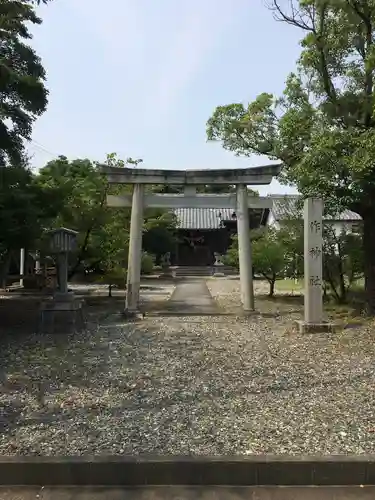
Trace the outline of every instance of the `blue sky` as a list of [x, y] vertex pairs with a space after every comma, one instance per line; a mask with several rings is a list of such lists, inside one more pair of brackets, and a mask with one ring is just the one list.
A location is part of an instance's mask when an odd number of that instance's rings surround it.
[[[85, 157], [95, 160], [104, 160], [106, 153], [117, 152], [120, 157], [144, 158], [144, 167], [174, 169], [248, 167], [267, 163], [267, 159], [256, 157], [243, 159], [223, 150], [220, 144], [206, 142], [205, 130], [206, 122], [217, 105], [252, 100], [263, 91], [281, 94], [288, 73], [293, 70], [300, 51], [298, 42], [301, 32], [276, 21], [263, 0], [107, 0], [56, 0], [40, 9], [44, 24], [34, 29], [33, 45], [40, 55], [47, 71], [47, 85], [50, 91], [48, 110], [36, 123], [29, 151], [33, 156], [33, 166], [40, 167], [57, 155], [63, 154], [70, 158]], [[274, 183], [261, 189], [260, 193], [277, 192], [290, 192], [290, 188]]]

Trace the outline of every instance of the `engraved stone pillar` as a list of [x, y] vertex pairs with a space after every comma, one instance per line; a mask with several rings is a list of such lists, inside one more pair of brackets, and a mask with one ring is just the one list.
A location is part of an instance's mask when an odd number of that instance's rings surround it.
[[323, 200], [315, 198], [307, 198], [304, 204], [304, 320], [298, 323], [301, 332], [304, 333], [329, 331], [331, 327], [323, 318], [323, 253], [322, 249], [323, 243]]

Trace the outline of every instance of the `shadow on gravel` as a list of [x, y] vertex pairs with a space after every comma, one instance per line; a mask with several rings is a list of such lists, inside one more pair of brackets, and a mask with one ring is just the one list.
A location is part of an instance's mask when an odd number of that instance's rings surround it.
[[[40, 303], [49, 296], [40, 294], [36, 296], [29, 295], [21, 296], [13, 296], [9, 294], [4, 298], [0, 298], [0, 345], [2, 341], [16, 338], [34, 334], [38, 331], [40, 317], [39, 313]], [[106, 295], [94, 295], [89, 291], [86, 293], [75, 294], [85, 300], [85, 309], [89, 320], [94, 318], [98, 322], [110, 315], [116, 313], [121, 313], [124, 309], [124, 295], [114, 295], [110, 297]], [[149, 302], [141, 299], [141, 309], [145, 312], [161, 309], [163, 301], [155, 300]], [[162, 286], [151, 286], [144, 289], [155, 291], [156, 295], [164, 290]]]
[[35, 332], [38, 328], [39, 310], [39, 306], [44, 297], [12, 297], [10, 296], [6, 298], [0, 298], [0, 341], [5, 337], [13, 336], [21, 334], [26, 334]]
[[[143, 388], [148, 382], [143, 374], [136, 380], [132, 378], [115, 379], [111, 375], [114, 365], [126, 361], [126, 368], [136, 367], [143, 352], [148, 350], [158, 333], [158, 327], [144, 327], [123, 321], [118, 325], [121, 329], [121, 338], [114, 338], [110, 327], [115, 315], [108, 319], [108, 324], [101, 327], [95, 322], [91, 323], [86, 331], [67, 334], [23, 334], [0, 339], [0, 434], [11, 436], [16, 428], [43, 425], [44, 430], [58, 422], [73, 421], [78, 413], [84, 414], [89, 410], [93, 413], [103, 411], [115, 415], [127, 409], [139, 407]], [[112, 408], [99, 400], [105, 389], [114, 390], [124, 395], [125, 404], [120, 407]], [[77, 404], [74, 394], [76, 388], [84, 399]]]
[[[157, 324], [144, 327], [142, 322], [134, 323], [119, 320], [119, 315], [114, 314], [102, 325], [91, 324], [87, 332], [64, 335], [35, 335], [13, 338], [11, 352], [4, 344], [0, 351], [0, 365], [3, 369], [0, 400], [0, 432], [9, 439], [17, 428], [43, 425], [43, 432], [61, 422], [75, 421], [78, 416], [87, 415], [86, 423], [80, 428], [83, 432], [92, 426], [90, 418], [103, 411], [112, 420], [126, 412], [145, 410], [152, 413], [177, 404], [183, 409], [199, 400], [212, 400], [226, 398], [225, 386], [209, 390], [205, 395], [198, 387], [184, 393], [184, 371], [175, 374], [174, 390], [164, 397], [150, 401], [150, 390], [157, 391], [159, 385], [163, 383], [163, 377], [158, 377], [157, 373], [149, 375], [138, 368], [144, 361], [144, 355], [150, 352], [153, 342], [160, 341], [160, 329]], [[344, 386], [347, 379], [342, 377], [313, 380], [301, 380], [297, 383], [285, 376], [276, 380], [257, 381], [258, 376], [263, 377], [268, 373], [259, 372], [259, 366], [248, 371], [246, 380], [238, 384], [235, 396], [257, 396], [261, 394], [274, 394], [301, 389], [307, 390], [316, 387], [334, 388]], [[123, 404], [112, 406], [110, 399], [104, 401], [99, 398], [106, 389], [123, 394]], [[186, 354], [179, 344], [170, 342], [170, 358], [180, 357], [182, 367]], [[124, 376], [119, 378], [113, 377], [112, 372], [120, 362], [129, 372], [138, 373], [137, 378]], [[203, 376], [206, 372], [209, 380], [211, 368], [202, 366], [199, 373]], [[360, 381], [370, 376], [364, 372], [361, 376], [351, 377], [351, 381]], [[83, 396], [79, 403], [73, 398], [76, 387]], [[34, 411], [24, 412], [25, 406], [29, 406], [32, 399]], [[189, 345], [189, 349], [200, 349], [200, 339], [194, 346]], [[120, 334], [114, 335], [112, 327], [121, 329]], [[143, 441], [140, 434], [136, 439]], [[257, 388], [249, 385], [251, 381]]]

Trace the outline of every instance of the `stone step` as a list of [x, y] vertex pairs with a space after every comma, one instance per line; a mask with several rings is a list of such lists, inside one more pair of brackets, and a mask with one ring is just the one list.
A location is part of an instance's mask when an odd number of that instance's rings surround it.
[[223, 273], [225, 275], [231, 275], [236, 274], [235, 270], [229, 266], [216, 266], [218, 267], [212, 266], [177, 266], [174, 270], [174, 275], [177, 277], [182, 277], [187, 276], [185, 277], [204, 276], [213, 276], [217, 272]]
[[[139, 491], [146, 486], [152, 487], [148, 494], [133, 497], [112, 494], [104, 498], [137, 498], [141, 499], [194, 498], [229, 499], [228, 495], [205, 495], [206, 491], [214, 487], [230, 487], [233, 491], [236, 487], [267, 488], [256, 490], [271, 493], [270, 488], [280, 486], [278, 495], [258, 495], [250, 490], [250, 494], [243, 497], [234, 495], [234, 498], [261, 499], [306, 500], [325, 499], [336, 500], [343, 498], [352, 500], [362, 498], [374, 500], [375, 455], [325, 455], [319, 456], [255, 455], [244, 456], [217, 457], [199, 456], [177, 456], [139, 457], [122, 455], [108, 456], [93, 456], [85, 455], [80, 457], [46, 456], [0, 456], [0, 500], [22, 498], [15, 493], [14, 488], [39, 488], [37, 494], [25, 498], [32, 500], [39, 496], [44, 499], [66, 498], [71, 500], [79, 497], [72, 493], [67, 497], [54, 494], [49, 498], [46, 490], [52, 487], [108, 487], [121, 489], [132, 488]], [[155, 488], [178, 487], [190, 487], [200, 488], [201, 495], [185, 495], [181, 493], [172, 495], [153, 495]], [[4, 488], [13, 489], [13, 496], [4, 495]], [[91, 500], [95, 497], [88, 492], [84, 497]], [[326, 495], [318, 494], [325, 491]]]
[[227, 487], [223, 486], [219, 487], [212, 486], [200, 487], [172, 486], [143, 486], [129, 489], [101, 487], [56, 487], [52, 488], [46, 487], [14, 487], [8, 488], [0, 487], [0, 499], [5, 500], [34, 500], [38, 498], [45, 500], [102, 500], [114, 499], [121, 500], [192, 500], [196, 499], [227, 500], [326, 500], [374, 500], [375, 487], [279, 487], [275, 486], [271, 487]]

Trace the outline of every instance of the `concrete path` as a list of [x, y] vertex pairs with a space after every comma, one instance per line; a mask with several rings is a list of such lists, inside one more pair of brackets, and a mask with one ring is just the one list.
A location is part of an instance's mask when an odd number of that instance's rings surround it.
[[264, 487], [219, 487], [192, 488], [178, 487], [161, 487], [137, 488], [125, 490], [102, 488], [5, 488], [0, 488], [0, 500], [126, 500], [248, 500], [373, 500], [375, 496], [375, 487], [366, 487], [362, 488], [354, 487], [300, 487], [290, 488], [286, 487], [280, 488], [276, 487], [270, 488]]
[[205, 280], [190, 278], [182, 280], [178, 283], [170, 299], [166, 305], [165, 313], [169, 313], [185, 315], [203, 315], [218, 314], [218, 308], [207, 287]]

